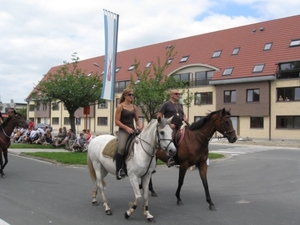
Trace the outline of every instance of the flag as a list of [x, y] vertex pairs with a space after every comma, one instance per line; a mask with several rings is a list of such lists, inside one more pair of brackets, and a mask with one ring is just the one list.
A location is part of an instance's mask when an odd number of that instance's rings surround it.
[[103, 99], [110, 100], [114, 100], [115, 79], [116, 71], [116, 62], [117, 48], [118, 26], [119, 15], [113, 13], [106, 10], [104, 10], [104, 17], [105, 39], [105, 58], [104, 71], [103, 84], [101, 98]]

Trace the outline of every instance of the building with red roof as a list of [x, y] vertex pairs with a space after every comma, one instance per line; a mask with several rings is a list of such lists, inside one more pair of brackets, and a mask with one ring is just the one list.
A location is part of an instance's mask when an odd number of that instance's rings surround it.
[[[131, 68], [136, 58], [140, 62], [141, 68], [151, 65], [158, 57], [165, 59], [167, 51], [174, 47], [177, 53], [174, 57], [169, 59], [170, 64], [166, 71], [167, 75], [174, 75], [178, 79], [189, 83], [189, 91], [195, 94], [195, 100], [191, 107], [184, 109], [191, 123], [204, 116], [210, 111], [214, 111], [222, 108], [231, 109], [233, 123], [238, 135], [242, 137], [274, 139], [298, 139], [300, 126], [300, 31], [297, 27], [300, 23], [300, 15], [288, 17], [248, 25], [164, 42], [123, 51], [117, 53], [117, 67], [115, 93], [116, 99], [120, 97], [121, 92], [129, 82], [132, 72]], [[85, 127], [84, 122], [88, 123], [90, 130], [97, 133], [110, 133], [110, 102], [101, 106], [91, 108], [91, 113], [86, 121], [82, 109], [78, 110], [78, 117], [82, 118], [81, 128]], [[65, 112], [54, 112], [49, 108], [43, 111], [29, 110], [29, 117], [37, 123], [43, 122], [52, 124], [55, 129], [65, 126], [63, 117], [69, 117]], [[104, 66], [104, 56], [79, 61], [79, 67], [88, 73], [101, 73]], [[61, 65], [50, 68], [49, 73], [54, 73]], [[29, 93], [27, 100], [30, 108], [32, 104]], [[290, 101], [281, 101], [280, 96], [285, 99]]]

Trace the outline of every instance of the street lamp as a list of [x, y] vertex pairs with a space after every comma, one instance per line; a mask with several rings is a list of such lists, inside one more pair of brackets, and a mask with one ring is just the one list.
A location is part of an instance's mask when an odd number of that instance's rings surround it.
[[104, 69], [96, 63], [93, 63], [93, 65], [103, 70], [103, 72], [100, 74], [104, 74], [104, 70]]

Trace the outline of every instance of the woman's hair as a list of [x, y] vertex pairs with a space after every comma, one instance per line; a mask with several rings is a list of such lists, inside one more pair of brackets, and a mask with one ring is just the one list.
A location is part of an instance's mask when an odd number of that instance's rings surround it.
[[133, 89], [129, 88], [131, 87], [126, 87], [123, 91], [122, 95], [121, 96], [119, 104], [120, 103], [121, 103], [125, 101], [125, 98], [128, 93], [133, 92]]

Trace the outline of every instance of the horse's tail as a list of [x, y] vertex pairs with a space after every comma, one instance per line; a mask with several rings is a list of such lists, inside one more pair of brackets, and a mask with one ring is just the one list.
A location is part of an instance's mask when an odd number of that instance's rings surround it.
[[[91, 178], [94, 183], [96, 183], [97, 177], [96, 178], [96, 173], [90, 158], [88, 154], [87, 156], [87, 164], [89, 169], [90, 175]], [[103, 187], [107, 186], [106, 185], [105, 181], [102, 179], [102, 180]]]
[[96, 175], [93, 165], [89, 156], [88, 154], [87, 157], [87, 164], [89, 169], [91, 180], [92, 178], [93, 182], [96, 182]]

